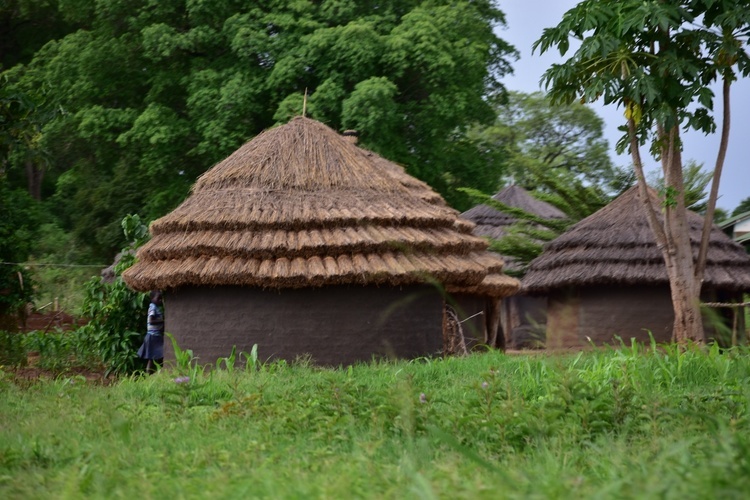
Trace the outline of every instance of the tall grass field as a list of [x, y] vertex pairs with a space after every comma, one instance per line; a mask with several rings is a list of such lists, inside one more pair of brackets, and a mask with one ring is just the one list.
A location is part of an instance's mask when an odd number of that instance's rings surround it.
[[17, 378], [11, 370], [0, 371], [0, 498], [502, 498], [746, 498], [750, 493], [750, 352], [743, 348], [649, 349], [634, 347], [566, 355], [505, 355], [499, 351], [454, 358], [370, 363], [334, 369], [314, 367], [308, 362], [257, 364], [253, 359], [241, 368], [230, 358], [218, 369], [204, 371], [185, 363], [149, 376], [121, 378], [109, 385], [93, 384], [78, 376], [30, 381]]

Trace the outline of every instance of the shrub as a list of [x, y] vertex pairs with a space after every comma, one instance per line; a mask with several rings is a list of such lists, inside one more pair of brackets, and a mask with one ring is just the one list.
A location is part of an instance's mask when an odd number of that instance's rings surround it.
[[147, 295], [129, 289], [122, 279], [121, 273], [133, 264], [135, 259], [132, 251], [143, 243], [148, 234], [146, 226], [137, 215], [130, 215], [124, 218], [122, 224], [126, 236], [131, 242], [131, 246], [123, 251], [121, 260], [115, 268], [115, 280], [111, 283], [106, 283], [99, 278], [92, 278], [86, 285], [83, 306], [83, 314], [89, 318], [89, 323], [78, 330], [81, 337], [90, 344], [93, 351], [106, 366], [106, 374], [115, 373], [129, 373], [137, 369], [139, 365], [136, 353], [143, 336], [140, 332], [145, 329], [147, 309]]

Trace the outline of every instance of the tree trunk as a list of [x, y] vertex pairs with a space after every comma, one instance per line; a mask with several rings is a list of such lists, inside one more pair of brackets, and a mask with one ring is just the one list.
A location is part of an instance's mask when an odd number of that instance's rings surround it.
[[25, 165], [27, 180], [27, 184], [29, 193], [36, 201], [41, 201], [41, 190], [44, 171], [36, 166], [34, 162], [30, 159], [27, 159]]
[[675, 198], [666, 200], [664, 213], [665, 229], [667, 235], [669, 259], [666, 260], [672, 300], [675, 317], [672, 338], [676, 343], [697, 342], [705, 342], [705, 337], [700, 310], [700, 281], [696, 280], [694, 260], [684, 196], [684, 183], [682, 167], [681, 151], [677, 145], [679, 140], [679, 129], [675, 126], [663, 139], [667, 140], [667, 150], [662, 150], [662, 158], [666, 153], [666, 159], [663, 164], [665, 179], [665, 187], [674, 189], [672, 193], [667, 195]]
[[693, 273], [692, 258], [691, 265], [686, 268], [680, 265], [676, 266], [674, 276], [670, 277], [670, 289], [675, 318], [673, 326], [673, 341], [682, 344], [689, 342], [696, 342], [701, 343], [705, 342], [705, 335], [700, 308], [699, 293], [700, 288], [695, 286], [696, 282]]
[[692, 250], [686, 218], [684, 213], [671, 213], [672, 223], [670, 228], [672, 236], [672, 254], [667, 265], [674, 316], [672, 340], [677, 343], [698, 342], [705, 342], [705, 337], [700, 309], [700, 282], [695, 278]]
[[692, 249], [684, 197], [681, 154], [677, 145], [679, 130], [675, 128], [667, 134], [662, 130], [658, 131], [664, 146], [661, 152], [665, 186], [673, 188], [676, 192], [669, 194], [676, 196], [675, 200], [666, 200], [662, 222], [658, 217], [649, 195], [635, 131], [636, 127], [634, 120], [630, 117], [628, 124], [631, 152], [638, 181], [639, 193], [656, 243], [662, 254], [668, 275], [674, 315], [672, 340], [681, 344], [690, 341], [701, 342], [705, 341], [699, 301], [700, 291], [700, 281], [696, 280]]

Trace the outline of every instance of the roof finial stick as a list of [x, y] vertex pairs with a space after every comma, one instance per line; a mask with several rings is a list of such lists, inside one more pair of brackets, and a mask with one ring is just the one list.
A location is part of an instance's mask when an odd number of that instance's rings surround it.
[[307, 96], [307, 86], [305, 89], [303, 100], [303, 105], [302, 116], [305, 117], [306, 115]]

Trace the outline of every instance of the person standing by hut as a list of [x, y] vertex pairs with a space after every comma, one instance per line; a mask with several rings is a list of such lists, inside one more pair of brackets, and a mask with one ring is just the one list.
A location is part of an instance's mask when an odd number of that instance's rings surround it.
[[156, 367], [155, 364], [161, 364], [163, 360], [164, 330], [164, 317], [162, 303], [162, 295], [160, 291], [151, 291], [147, 322], [147, 332], [142, 345], [138, 351], [139, 358], [147, 360], [146, 373], [153, 373]]

